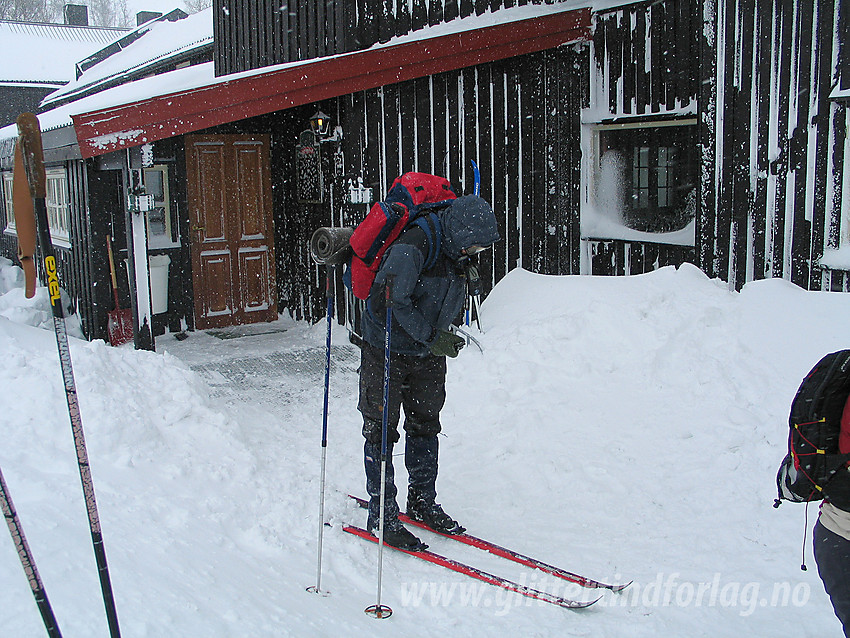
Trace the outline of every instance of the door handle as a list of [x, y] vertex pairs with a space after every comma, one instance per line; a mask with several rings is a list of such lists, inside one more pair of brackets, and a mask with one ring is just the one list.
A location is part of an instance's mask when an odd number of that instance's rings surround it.
[[201, 226], [193, 226], [192, 229], [194, 231], [200, 231], [205, 230], [205, 227]]

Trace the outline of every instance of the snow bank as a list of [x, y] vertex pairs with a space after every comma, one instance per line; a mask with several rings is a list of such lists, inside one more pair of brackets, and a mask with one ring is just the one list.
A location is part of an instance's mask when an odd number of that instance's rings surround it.
[[[449, 396], [442, 417], [440, 500], [473, 533], [594, 578], [636, 581], [621, 594], [606, 593], [594, 607], [578, 614], [520, 598], [391, 551], [384, 555], [383, 602], [396, 610], [392, 618], [378, 623], [362, 612], [375, 601], [375, 547], [341, 532], [342, 522], [366, 522], [345, 494], [364, 492], [355, 366], [335, 367], [331, 385], [323, 587], [332, 593], [326, 597], [307, 594], [304, 587], [315, 583], [322, 389], [318, 376], [295, 370], [263, 373], [261, 389], [221, 395], [186, 366], [268, 357], [269, 353], [322, 352], [323, 327], [287, 322], [283, 333], [223, 341], [195, 332], [184, 342], [158, 339], [156, 354], [72, 339], [72, 354], [120, 622], [126, 636], [366, 636], [503, 635], [629, 637], [688, 636], [726, 637], [783, 635], [791, 625], [798, 636], [839, 635], [840, 629], [814, 568], [802, 573], [798, 566], [804, 527], [803, 508], [788, 504], [773, 510], [775, 470], [784, 453], [788, 406], [802, 376], [824, 353], [846, 347], [845, 318], [850, 310], [850, 295], [804, 291], [782, 280], [755, 282], [738, 294], [687, 265], [629, 278], [551, 277], [515, 270], [499, 283], [482, 306], [482, 353], [471, 345], [449, 364]], [[0, 318], [0, 426], [2, 466], [63, 632], [69, 635], [95, 635], [106, 631], [55, 349], [51, 332]], [[26, 637], [44, 632], [11, 541], [0, 541], [0, 585], [4, 594], [3, 634]], [[569, 590], [535, 573], [430, 537], [432, 548], [526, 584], [562, 595], [599, 595]], [[405, 481], [402, 457], [395, 456], [398, 483]]]

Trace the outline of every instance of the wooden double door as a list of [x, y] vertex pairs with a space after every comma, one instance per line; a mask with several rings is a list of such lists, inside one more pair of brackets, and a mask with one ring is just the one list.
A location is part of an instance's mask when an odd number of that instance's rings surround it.
[[266, 135], [195, 135], [186, 137], [187, 182], [194, 295], [195, 325], [200, 329], [269, 321], [277, 319], [274, 246], [274, 232], [270, 175], [270, 138]]

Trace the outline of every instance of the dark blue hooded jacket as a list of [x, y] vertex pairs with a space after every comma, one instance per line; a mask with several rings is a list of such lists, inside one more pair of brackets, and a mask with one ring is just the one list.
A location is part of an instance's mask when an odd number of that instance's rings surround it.
[[440, 332], [446, 330], [461, 312], [467, 292], [462, 259], [462, 251], [473, 245], [489, 246], [499, 239], [496, 218], [489, 204], [480, 197], [470, 195], [458, 198], [448, 207], [438, 213], [442, 238], [439, 257], [433, 266], [425, 270], [428, 244], [424, 230], [417, 226], [410, 227], [391, 245], [385, 254], [371, 290], [363, 320], [363, 337], [373, 347], [383, 348], [385, 329], [385, 283], [389, 274], [394, 275], [393, 292], [393, 322], [391, 336], [391, 350], [396, 353], [420, 356], [428, 356], [430, 346]]

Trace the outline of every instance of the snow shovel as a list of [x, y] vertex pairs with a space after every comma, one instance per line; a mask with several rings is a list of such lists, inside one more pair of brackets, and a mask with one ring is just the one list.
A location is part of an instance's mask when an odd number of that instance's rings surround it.
[[106, 238], [107, 244], [113, 293], [115, 305], [115, 309], [108, 312], [108, 337], [109, 343], [113, 346], [118, 346], [133, 340], [133, 330], [132, 313], [130, 309], [121, 309], [119, 303], [116, 274], [111, 241], [111, 237], [108, 234]]

